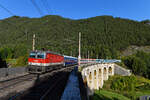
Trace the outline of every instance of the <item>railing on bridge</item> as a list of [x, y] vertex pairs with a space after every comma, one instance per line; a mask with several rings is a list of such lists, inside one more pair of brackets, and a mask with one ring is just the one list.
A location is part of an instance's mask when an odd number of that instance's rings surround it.
[[113, 59], [81, 59], [80, 62], [81, 64], [88, 63], [112, 63], [121, 62], [121, 60]]

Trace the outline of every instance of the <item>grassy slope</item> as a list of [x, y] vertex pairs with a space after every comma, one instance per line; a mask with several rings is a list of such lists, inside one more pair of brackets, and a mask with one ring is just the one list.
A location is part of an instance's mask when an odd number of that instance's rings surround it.
[[98, 90], [100, 91], [96, 91], [92, 99], [95, 100], [130, 100], [130, 99], [120, 94], [108, 91], [104, 90]]
[[[139, 76], [137, 76], [137, 82], [136, 86], [137, 88], [143, 86], [145, 85], [143, 84], [149, 83], [150, 85], [150, 80], [144, 78]], [[145, 88], [147, 89], [143, 88], [145, 89], [137, 89], [137, 91], [135, 91], [136, 97], [142, 96], [145, 95], [150, 95], [150, 88]]]
[[150, 95], [150, 88], [138, 88], [144, 86], [146, 84], [150, 84], [150, 80], [147, 79], [140, 76], [136, 76], [136, 80], [137, 80], [136, 84], [135, 88], [136, 87], [134, 92], [124, 91], [115, 91], [110, 88], [111, 84], [112, 81], [118, 77], [121, 77], [117, 75], [114, 76], [110, 77], [108, 81], [105, 81], [103, 88], [103, 90], [95, 91], [95, 93], [93, 97], [91, 98], [94, 100], [100, 100], [98, 99], [107, 100], [130, 100], [133, 96], [131, 95], [134, 95], [134, 99], [132, 100], [134, 100], [140, 97], [141, 96], [146, 95]]

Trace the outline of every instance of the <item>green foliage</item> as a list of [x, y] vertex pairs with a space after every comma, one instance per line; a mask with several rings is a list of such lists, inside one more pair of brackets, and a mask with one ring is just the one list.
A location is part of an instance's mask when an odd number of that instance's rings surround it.
[[103, 90], [97, 90], [99, 91], [95, 91], [93, 97], [92, 95], [91, 100], [130, 100], [130, 99], [120, 94], [109, 91]]
[[2, 47], [4, 48], [0, 48], [0, 54], [2, 58], [3, 59], [9, 59], [13, 57], [13, 49], [6, 47]]
[[111, 89], [115, 90], [124, 91], [134, 91], [135, 87], [136, 79], [134, 76], [129, 76], [131, 77], [128, 76], [124, 76], [126, 77], [119, 77], [112, 81], [111, 88]]
[[23, 66], [27, 65], [28, 56], [26, 55], [24, 56], [20, 56], [18, 59], [17, 57], [16, 64], [15, 66]]
[[127, 67], [131, 69], [132, 69], [133, 73], [137, 75], [140, 75], [145, 77], [150, 78], [150, 53], [146, 53], [142, 51], [139, 51], [134, 55], [126, 57], [125, 56], [122, 60]]
[[[117, 75], [113, 76], [112, 76], [108, 79], [110, 80], [105, 81], [103, 88], [103, 90], [112, 92], [113, 93], [117, 93], [126, 97], [130, 98], [132, 100], [136, 100], [141, 96], [145, 95], [150, 94], [150, 80], [140, 76], [124, 76], [126, 77], [122, 76]], [[100, 89], [99, 91], [101, 91]], [[123, 98], [122, 100], [124, 100]]]
[[6, 59], [6, 60], [8, 67], [15, 67], [16, 65], [16, 59]]
[[150, 25], [148, 24], [150, 24], [150, 20], [145, 20], [141, 21], [141, 23], [146, 24]]
[[138, 87], [138, 89], [145, 91], [143, 90], [149, 90], [150, 88], [150, 83], [146, 83], [143, 85]]
[[134, 57], [133, 62], [132, 68], [134, 73], [138, 75], [144, 75], [142, 76], [146, 75], [146, 69], [147, 71], [146, 66], [146, 65], [144, 61], [139, 58], [135, 58]]
[[14, 53], [14, 58], [17, 58], [26, 54], [27, 54], [28, 51], [26, 50], [28, 50], [26, 45], [24, 44], [17, 44], [14, 49], [15, 50]]

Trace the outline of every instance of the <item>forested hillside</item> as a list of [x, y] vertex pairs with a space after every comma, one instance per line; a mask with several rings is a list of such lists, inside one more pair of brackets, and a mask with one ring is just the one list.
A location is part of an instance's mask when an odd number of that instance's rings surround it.
[[72, 55], [77, 56], [78, 52], [78, 33], [81, 32], [82, 34], [82, 41], [81, 39], [82, 45], [82, 57], [86, 57], [88, 50], [90, 54], [90, 58], [115, 58], [120, 57], [120, 51], [124, 50], [126, 48], [131, 45], [145, 46], [150, 44], [150, 27], [149, 25], [144, 23], [144, 20], [143, 22], [139, 22], [131, 20], [118, 18], [115, 18], [111, 16], [99, 16], [91, 18], [78, 20], [74, 20], [63, 18], [59, 16], [53, 16], [55, 15], [51, 16], [47, 16], [40, 18], [32, 18], [20, 17], [16, 16], [2, 20], [0, 20], [0, 48], [1, 46], [0, 52], [4, 52], [2, 55], [3, 58], [15, 58], [26, 55], [31, 49], [32, 47], [32, 38], [33, 34], [36, 34], [36, 49], [46, 48], [47, 49], [64, 54], [69, 55], [74, 54]]

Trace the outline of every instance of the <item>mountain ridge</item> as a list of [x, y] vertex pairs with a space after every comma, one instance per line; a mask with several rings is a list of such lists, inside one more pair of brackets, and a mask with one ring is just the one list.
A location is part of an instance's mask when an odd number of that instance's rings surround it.
[[[70, 55], [71, 50], [75, 57], [76, 56], [78, 55], [78, 33], [81, 32], [82, 34], [82, 46], [82, 53], [83, 57], [86, 57], [88, 51], [90, 51], [91, 58], [115, 58], [119, 56], [120, 52], [120, 51], [125, 50], [128, 46], [133, 45], [142, 46], [149, 45], [150, 43], [150, 27], [140, 22], [127, 19], [118, 18], [111, 16], [98, 16], [90, 18], [75, 20], [70, 19], [59, 16], [53, 15], [48, 15], [50, 16], [46, 16], [39, 18], [34, 18], [20, 17], [16, 16], [2, 20], [0, 20], [0, 46], [1, 48], [5, 47], [9, 47], [14, 49], [15, 50], [17, 49], [23, 51], [27, 51], [31, 50], [32, 46], [32, 38], [33, 34], [36, 34], [36, 48], [38, 49], [45, 48], [50, 49], [53, 51], [59, 52], [63, 54]], [[17, 55], [20, 56], [22, 55]]]

